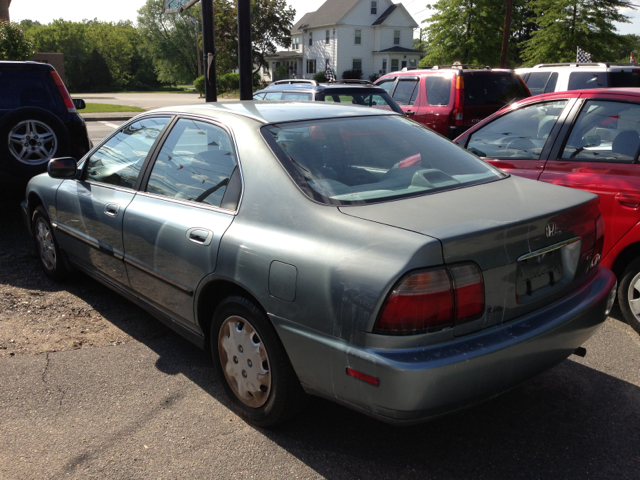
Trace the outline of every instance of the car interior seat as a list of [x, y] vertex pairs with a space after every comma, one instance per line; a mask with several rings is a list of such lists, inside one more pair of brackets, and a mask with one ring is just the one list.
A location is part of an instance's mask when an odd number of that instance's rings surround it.
[[629, 158], [622, 158], [633, 161], [637, 155], [640, 145], [640, 136], [636, 130], [626, 130], [617, 135], [613, 141], [612, 146], [612, 151], [613, 153]]

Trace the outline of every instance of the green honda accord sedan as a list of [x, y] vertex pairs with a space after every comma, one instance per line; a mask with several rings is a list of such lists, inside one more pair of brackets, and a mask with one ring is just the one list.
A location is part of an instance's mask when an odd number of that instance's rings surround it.
[[239, 416], [257, 425], [269, 427], [297, 413], [306, 393], [321, 396], [388, 422], [406, 424], [448, 413], [494, 396], [562, 362], [594, 334], [612, 307], [615, 277], [599, 264], [604, 231], [596, 195], [507, 175], [421, 125], [395, 113], [363, 107], [313, 103], [231, 102], [155, 110], [135, 117], [95, 147], [78, 163], [68, 158], [50, 160], [48, 172], [31, 179], [22, 208], [46, 275], [56, 280], [81, 271], [106, 284], [202, 348], [211, 350], [217, 374]]

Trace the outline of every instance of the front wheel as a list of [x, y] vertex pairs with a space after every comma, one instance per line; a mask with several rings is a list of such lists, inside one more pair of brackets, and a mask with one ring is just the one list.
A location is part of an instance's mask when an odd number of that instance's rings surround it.
[[618, 290], [618, 299], [621, 310], [627, 323], [640, 334], [640, 258], [636, 258], [625, 270], [622, 276]]
[[32, 219], [32, 229], [34, 233], [35, 247], [45, 274], [50, 278], [54, 280], [61, 280], [65, 278], [69, 272], [65, 265], [61, 255], [61, 251], [53, 235], [51, 224], [46, 211], [44, 207], [41, 205], [35, 208]]
[[218, 377], [231, 401], [235, 412], [249, 422], [262, 427], [267, 427], [283, 422], [295, 414], [301, 405], [304, 394], [292, 366], [275, 330], [264, 313], [252, 302], [242, 296], [232, 296], [222, 301], [216, 310], [212, 321], [210, 339], [213, 359]]

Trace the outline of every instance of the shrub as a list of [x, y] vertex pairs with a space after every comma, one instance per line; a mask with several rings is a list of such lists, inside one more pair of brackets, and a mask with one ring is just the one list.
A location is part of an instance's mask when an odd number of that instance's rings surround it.
[[369, 76], [369, 80], [373, 83], [374, 82], [381, 77], [380, 76], [380, 75], [376, 73], [373, 73], [373, 74]]
[[343, 72], [342, 77], [344, 79], [362, 79], [362, 71], [360, 70], [347, 70]]
[[324, 71], [320, 71], [313, 75], [313, 80], [314, 80], [319, 83], [324, 83], [328, 81], [327, 79]]
[[232, 90], [239, 90], [239, 73], [227, 73], [227, 74], [217, 77], [217, 89], [218, 93], [226, 92]]
[[203, 97], [205, 93], [205, 79], [204, 75], [199, 77], [194, 81], [194, 86], [196, 90], [199, 93], [201, 97]]
[[26, 39], [22, 28], [19, 23], [4, 21], [0, 20], [0, 60], [6, 60], [21, 61], [30, 60], [34, 53], [33, 44]]

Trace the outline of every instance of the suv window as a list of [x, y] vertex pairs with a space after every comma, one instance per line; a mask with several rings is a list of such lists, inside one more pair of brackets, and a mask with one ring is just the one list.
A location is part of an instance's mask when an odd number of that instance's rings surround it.
[[281, 100], [282, 94], [282, 92], [270, 92], [265, 94], [264, 100]]
[[384, 89], [388, 92], [390, 91], [395, 81], [395, 77], [393, 78], [387, 79], [382, 81], [382, 82], [376, 84], [376, 86], [378, 86]]
[[505, 105], [515, 98], [518, 99], [526, 98], [530, 96], [518, 77], [512, 73], [495, 73], [473, 72], [463, 72], [465, 97], [464, 102], [465, 106], [492, 105]]
[[282, 95], [282, 100], [297, 101], [310, 101], [311, 99], [311, 94], [307, 93], [291, 92], [284, 92]]
[[640, 87], [640, 71], [633, 71], [629, 72], [621, 71], [614, 72], [609, 72], [609, 79], [611, 87]]
[[52, 80], [48, 71], [41, 69], [35, 69], [18, 68], [14, 69], [0, 69], [0, 110], [11, 110], [22, 107], [36, 107], [51, 111], [62, 110], [62, 106], [59, 93], [53, 90]]
[[236, 166], [236, 159], [230, 138], [225, 130], [214, 125], [189, 119], [181, 119], [176, 124], [163, 146], [153, 167], [146, 191], [165, 196], [216, 206], [220, 206], [230, 178]]
[[532, 72], [526, 76], [526, 80], [525, 81], [532, 95], [536, 95], [555, 91], [555, 87], [558, 77], [558, 72], [546, 72]]
[[630, 163], [637, 159], [640, 146], [640, 105], [601, 100], [588, 100], [584, 105], [572, 130], [562, 154], [560, 158], [573, 160]]
[[448, 76], [430, 75], [426, 77], [426, 82], [427, 100], [430, 105], [448, 105], [450, 100], [452, 77]]
[[393, 101], [387, 93], [374, 93], [374, 94], [364, 91], [359, 92], [347, 91], [341, 91], [337, 89], [331, 89], [316, 93], [316, 101], [342, 103], [374, 107], [397, 111], [398, 107], [392, 106]]
[[413, 105], [417, 96], [418, 90], [417, 86], [419, 79], [410, 78], [406, 79], [400, 78], [396, 87], [393, 93], [392, 98], [400, 105]]
[[607, 88], [607, 74], [604, 72], [572, 72], [569, 76], [569, 80], [568, 89], [571, 90], [587, 89], [600, 88]]
[[505, 158], [538, 159], [549, 135], [555, 123], [567, 102], [566, 100], [561, 100], [530, 105], [511, 112], [504, 115], [472, 134], [466, 148], [473, 153], [481, 157], [494, 158]]
[[170, 118], [147, 118], [131, 124], [120, 131], [97, 150], [88, 160], [84, 176], [86, 180], [130, 188], [134, 188], [142, 166], [152, 146], [164, 127], [168, 122]]

